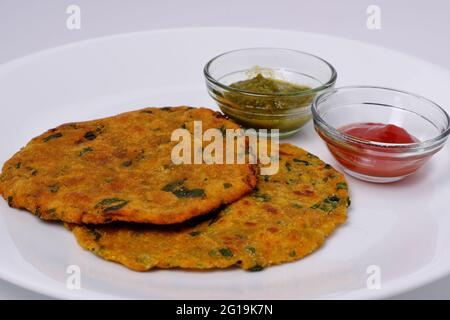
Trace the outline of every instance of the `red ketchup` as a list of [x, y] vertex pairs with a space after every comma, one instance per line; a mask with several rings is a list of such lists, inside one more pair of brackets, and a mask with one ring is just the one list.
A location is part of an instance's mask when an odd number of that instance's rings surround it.
[[418, 142], [418, 139], [409, 134], [406, 130], [402, 128], [392, 124], [372, 123], [361, 123], [351, 124], [343, 127], [339, 129], [341, 131], [351, 136], [366, 140], [387, 143], [395, 143], [402, 144]]
[[[425, 158], [412, 156], [406, 157], [395, 156], [401, 153], [409, 151], [405, 148], [393, 147], [371, 146], [357, 143], [356, 147], [350, 148], [328, 141], [328, 147], [335, 157], [343, 166], [352, 171], [361, 174], [374, 177], [399, 177], [407, 175], [417, 170], [426, 160]], [[386, 143], [405, 144], [419, 142], [419, 140], [400, 127], [392, 124], [372, 123], [354, 123], [340, 128], [339, 131], [360, 139], [376, 142]]]

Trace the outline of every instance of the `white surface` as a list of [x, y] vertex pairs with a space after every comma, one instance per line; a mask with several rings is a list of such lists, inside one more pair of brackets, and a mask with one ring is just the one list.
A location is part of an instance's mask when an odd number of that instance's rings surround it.
[[[0, 251], [10, 259], [0, 260], [0, 277], [42, 293], [64, 298], [214, 298], [218, 299], [231, 298], [370, 298], [387, 297], [427, 283], [450, 272], [450, 233], [450, 218], [442, 209], [446, 204], [445, 194], [450, 193], [450, 148], [446, 147], [420, 172], [399, 183], [388, 185], [368, 184], [348, 177], [352, 199], [349, 221], [335, 233], [321, 250], [299, 262], [269, 268], [259, 273], [231, 270], [200, 273], [169, 270], [140, 273], [132, 272], [119, 265], [104, 261], [77, 246], [72, 235], [59, 225], [46, 223], [8, 207], [4, 201], [0, 202]], [[352, 41], [313, 34], [283, 31], [234, 29], [186, 29], [131, 34], [94, 40], [47, 51], [18, 60], [0, 68], [0, 87], [4, 89], [0, 97], [0, 105], [8, 106], [1, 121], [0, 136], [7, 137], [9, 133], [15, 132], [14, 138], [2, 139], [0, 151], [0, 162], [5, 161], [31, 137], [60, 123], [91, 119], [149, 105], [212, 105], [211, 100], [205, 91], [201, 68], [210, 57], [233, 48], [261, 46], [289, 47], [319, 55], [332, 63], [338, 71], [338, 85], [361, 84], [382, 85], [417, 92], [443, 105], [450, 104], [450, 92], [443, 89], [450, 80], [450, 72], [430, 64], [396, 52]], [[299, 135], [287, 140], [305, 148], [331, 164], [336, 164], [309, 124]], [[81, 268], [82, 290], [74, 291], [66, 289], [66, 268], [74, 263]], [[366, 286], [367, 277], [366, 270], [369, 265], [379, 265], [382, 273], [382, 289], [369, 291]]]
[[[280, 28], [325, 33], [373, 43], [412, 54], [449, 68], [450, 43], [448, 39], [450, 2], [443, 0], [436, 0], [432, 2], [400, 0], [385, 0], [371, 1], [357, 0], [335, 1], [331, 0], [313, 1], [300, 0], [282, 1], [232, 0], [221, 2], [205, 0], [178, 1], [134, 1], [130, 4], [116, 0], [77, 0], [30, 1], [22, 0], [2, 0], [0, 4], [0, 40], [3, 45], [0, 51], [0, 63], [43, 49], [75, 41], [111, 34], [151, 29], [193, 26], [242, 26]], [[435, 283], [399, 296], [397, 298], [450, 298], [450, 276]], [[82, 30], [68, 31], [65, 26], [66, 6], [75, 3], [81, 6], [82, 12]], [[378, 4], [382, 10], [382, 30], [375, 31], [366, 29], [366, 7], [371, 4]], [[0, 281], [0, 298], [39, 298], [44, 297]], [[280, 8], [280, 1], [285, 5]]]

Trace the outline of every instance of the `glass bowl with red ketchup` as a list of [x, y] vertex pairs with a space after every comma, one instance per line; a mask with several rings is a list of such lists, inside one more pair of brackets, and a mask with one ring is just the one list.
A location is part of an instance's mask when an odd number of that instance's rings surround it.
[[329, 150], [343, 168], [345, 172], [357, 178], [370, 182], [385, 183], [397, 181], [415, 172], [442, 148], [447, 139], [450, 132], [450, 118], [446, 111], [435, 103], [423, 97], [410, 93], [389, 88], [362, 86], [336, 88], [317, 96], [312, 105], [312, 112], [316, 131], [325, 142]]

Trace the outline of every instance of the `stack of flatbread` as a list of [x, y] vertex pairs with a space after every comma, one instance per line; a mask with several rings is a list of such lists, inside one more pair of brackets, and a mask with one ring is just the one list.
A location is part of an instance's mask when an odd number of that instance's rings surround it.
[[346, 182], [341, 174], [315, 156], [291, 144], [280, 144], [279, 149], [279, 171], [273, 175], [261, 175], [257, 164], [175, 164], [172, 160], [172, 150], [177, 143], [170, 138], [175, 129], [182, 128], [194, 133], [194, 121], [201, 121], [203, 130], [214, 128], [222, 132], [240, 127], [219, 113], [205, 108], [177, 107], [164, 107], [138, 110], [107, 118], [85, 122], [64, 124], [33, 139], [20, 151], [4, 164], [0, 179], [0, 193], [11, 207], [26, 210], [45, 220], [60, 220], [75, 236], [79, 244], [102, 258], [120, 263], [134, 270], [143, 271], [155, 268], [169, 268], [208, 269], [238, 266], [248, 270], [258, 271], [268, 266], [300, 259], [320, 247], [337, 226], [345, 221], [347, 208], [350, 202]]

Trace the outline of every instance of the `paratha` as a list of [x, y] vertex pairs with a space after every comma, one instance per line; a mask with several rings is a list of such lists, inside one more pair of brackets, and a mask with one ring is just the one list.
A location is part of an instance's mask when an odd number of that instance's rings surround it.
[[235, 266], [254, 271], [258, 271], [268, 266], [300, 259], [320, 247], [335, 228], [346, 220], [346, 212], [350, 203], [346, 180], [341, 174], [315, 156], [297, 147], [287, 144], [280, 144], [280, 168], [277, 174], [270, 176], [259, 176], [255, 190], [250, 194], [216, 212], [181, 224], [169, 226], [158, 226], [124, 223], [96, 226], [69, 225], [80, 245], [107, 260], [118, 262], [133, 270], [144, 271], [154, 268], [175, 268], [200, 269], [223, 268]]
[[214, 128], [222, 130], [240, 128], [237, 124], [227, 119], [221, 114], [205, 108], [175, 107], [148, 108], [102, 119], [85, 122], [64, 124], [33, 139], [20, 151], [5, 163], [0, 179], [0, 193], [12, 207], [25, 209], [47, 220], [59, 220], [71, 223], [101, 224], [116, 221], [126, 221], [159, 224], [179, 223], [193, 217], [208, 213], [221, 205], [233, 202], [252, 190], [256, 183], [255, 167], [248, 164], [174, 164], [171, 158], [171, 149], [179, 142], [171, 141], [171, 133], [178, 128], [184, 128], [193, 133], [194, 121], [202, 121], [203, 130]]

